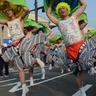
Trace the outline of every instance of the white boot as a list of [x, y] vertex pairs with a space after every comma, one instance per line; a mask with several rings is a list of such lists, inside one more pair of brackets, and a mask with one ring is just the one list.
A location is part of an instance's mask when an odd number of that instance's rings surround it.
[[41, 68], [44, 68], [45, 66], [45, 64], [38, 58], [36, 58], [37, 62]]
[[33, 77], [30, 77], [30, 86], [33, 86], [34, 84]]
[[71, 68], [66, 69], [68, 70], [68, 72], [72, 71], [69, 69]]
[[52, 64], [49, 64], [49, 70], [52, 70]]
[[26, 96], [26, 95], [29, 90], [26, 85], [27, 84], [23, 84], [22, 87], [22, 96]]
[[94, 75], [95, 71], [94, 67], [93, 67], [87, 72], [91, 75]]
[[40, 70], [42, 71], [42, 75], [41, 79], [45, 79], [45, 69], [43, 68]]
[[94, 68], [96, 71], [96, 66]]
[[61, 73], [64, 73], [64, 71], [65, 70], [61, 69]]
[[80, 92], [79, 96], [87, 96], [83, 88], [83, 87], [80, 88]]

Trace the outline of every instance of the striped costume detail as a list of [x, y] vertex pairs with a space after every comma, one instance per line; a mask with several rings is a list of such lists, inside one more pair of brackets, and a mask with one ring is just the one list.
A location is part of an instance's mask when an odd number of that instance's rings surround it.
[[79, 56], [79, 59], [78, 60], [80, 65], [83, 70], [88, 70], [92, 67], [94, 66], [93, 63], [93, 55], [94, 55], [96, 51], [95, 52], [96, 48], [96, 41], [95, 43], [91, 37], [90, 39], [85, 42], [85, 46], [82, 50]]
[[14, 64], [17, 70], [23, 70], [21, 69], [25, 68], [24, 62], [22, 60], [20, 55], [18, 55], [17, 51], [19, 50], [16, 50], [16, 47], [10, 47], [12, 48], [8, 48], [2, 56], [2, 57], [6, 63], [7, 62], [10, 60], [10, 59], [14, 61]]
[[5, 62], [8, 62], [12, 57], [12, 48], [8, 48], [3, 54], [2, 57]]
[[21, 56], [17, 55], [18, 56], [15, 56], [14, 60], [14, 64], [17, 70], [19, 71], [25, 68], [25, 66], [26, 66], [24, 62], [22, 61]]
[[[32, 47], [37, 44], [41, 43], [45, 41], [45, 37], [43, 37], [44, 35], [41, 34], [41, 35], [32, 36], [31, 38], [24, 38], [21, 43], [19, 49], [19, 53], [23, 52], [24, 50], [24, 52], [27, 51], [31, 51]], [[42, 40], [42, 36], [43, 38]]]
[[37, 47], [37, 45], [34, 51], [32, 51], [32, 54], [35, 59], [36, 58], [40, 58], [40, 52]]
[[34, 36], [30, 38], [23, 38], [17, 47], [14, 47], [8, 48], [2, 56], [2, 57], [6, 63], [8, 61], [11, 59], [15, 60], [14, 61], [15, 66], [16, 65], [18, 70], [20, 70], [26, 67], [30, 67], [31, 66], [32, 67], [34, 63], [34, 59], [31, 54], [31, 50], [33, 46], [37, 44], [45, 41], [45, 39], [41, 39], [42, 35], [38, 35]]
[[67, 61], [66, 63], [67, 59], [68, 58], [64, 59], [65, 56], [63, 55], [65, 54], [61, 55], [63, 54], [59, 52], [62, 50], [58, 49], [57, 51], [54, 51], [54, 56], [52, 58], [53, 62], [54, 60], [55, 66], [59, 66], [59, 67], [64, 69], [67, 70], [68, 66]]
[[53, 52], [53, 50], [49, 49], [46, 55], [47, 55], [46, 58], [46, 63], [52, 63], [52, 58], [54, 50]]
[[63, 45], [62, 48], [60, 44], [60, 46], [56, 48], [61, 51], [58, 52], [61, 54], [61, 58], [62, 58], [64, 64], [66, 65], [66, 63], [68, 67], [70, 63], [71, 64], [72, 63], [70, 59], [68, 59], [65, 47]]
[[[34, 57], [32, 55], [32, 51], [31, 51], [33, 46], [37, 44], [45, 41], [45, 37], [42, 37], [45, 35], [40, 34], [42, 35], [37, 35], [30, 38], [24, 38], [21, 43], [19, 49], [19, 53], [21, 53], [22, 58], [25, 63], [27, 66], [31, 66], [32, 67], [34, 63]], [[41, 39], [42, 38], [44, 39]]]
[[11, 48], [7, 48], [7, 50], [3, 53], [2, 58], [3, 58], [5, 62], [7, 62], [11, 59], [12, 59], [16, 56], [18, 55], [14, 47], [9, 47]]
[[[44, 60], [44, 54], [39, 53], [42, 51], [45, 52], [45, 47], [44, 42], [45, 40], [46, 42], [47, 35], [43, 33], [41, 34], [42, 36], [41, 37], [41, 41], [43, 41], [43, 42], [37, 44], [36, 47], [36, 52], [37, 50], [36, 56], [42, 60], [43, 62]], [[37, 55], [37, 53], [38, 53], [38, 54]]]

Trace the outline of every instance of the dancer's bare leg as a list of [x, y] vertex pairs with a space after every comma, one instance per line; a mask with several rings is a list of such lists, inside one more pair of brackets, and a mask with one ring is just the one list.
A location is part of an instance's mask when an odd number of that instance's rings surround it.
[[33, 77], [33, 73], [34, 67], [31, 67], [29, 70], [30, 82], [30, 86], [34, 85]]
[[78, 96], [86, 96], [86, 94], [83, 88], [83, 84], [82, 75], [82, 71], [77, 68], [74, 73], [74, 74], [76, 77], [76, 82], [78, 87], [80, 91], [80, 95]]
[[79, 71], [78, 73], [78, 77], [76, 77], [76, 81], [78, 88], [81, 88], [83, 86], [82, 75], [82, 71]]
[[19, 77], [22, 85], [25, 84], [25, 74], [23, 69], [19, 71]]
[[23, 69], [19, 71], [19, 76], [22, 86], [22, 96], [26, 96], [26, 94], [29, 90], [26, 85], [25, 80], [25, 74]]
[[45, 68], [44, 70], [45, 64], [38, 58], [36, 58], [36, 60], [38, 64], [41, 68], [42, 75], [41, 79], [45, 79]]

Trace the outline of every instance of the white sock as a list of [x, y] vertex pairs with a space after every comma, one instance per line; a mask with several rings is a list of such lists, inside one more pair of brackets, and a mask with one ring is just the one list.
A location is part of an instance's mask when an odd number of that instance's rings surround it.
[[91, 75], [93, 75], [95, 72], [95, 70], [93, 66], [92, 69], [91, 67], [88, 73]]
[[42, 71], [42, 75], [41, 79], [45, 79], [45, 69], [43, 68], [40, 70]]
[[61, 73], [64, 73], [64, 71], [65, 70], [61, 69]]
[[27, 84], [23, 84], [22, 87], [22, 96], [26, 96], [26, 94], [29, 90], [26, 85]]
[[49, 70], [52, 70], [52, 64], [49, 64]]
[[34, 85], [33, 77], [30, 77], [30, 86]]
[[80, 89], [80, 96], [87, 96], [82, 86]]
[[69, 67], [68, 70], [69, 73], [71, 71]]

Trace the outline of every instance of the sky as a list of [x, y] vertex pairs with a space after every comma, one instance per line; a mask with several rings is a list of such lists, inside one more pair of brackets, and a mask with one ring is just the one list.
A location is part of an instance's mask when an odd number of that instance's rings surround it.
[[[88, 23], [86, 27], [89, 27], [96, 28], [96, 0], [85, 0], [85, 1], [87, 5], [86, 9], [85, 10], [86, 15], [87, 14], [88, 19]], [[34, 2], [36, 1], [34, 0], [26, 0], [26, 2], [30, 10], [34, 9], [35, 7]], [[38, 10], [38, 15], [44, 18], [49, 20], [45, 13], [42, 13], [42, 10]], [[43, 0], [37, 0], [38, 2], [37, 3], [38, 7], [43, 6]], [[55, 29], [54, 31], [56, 31]]]

